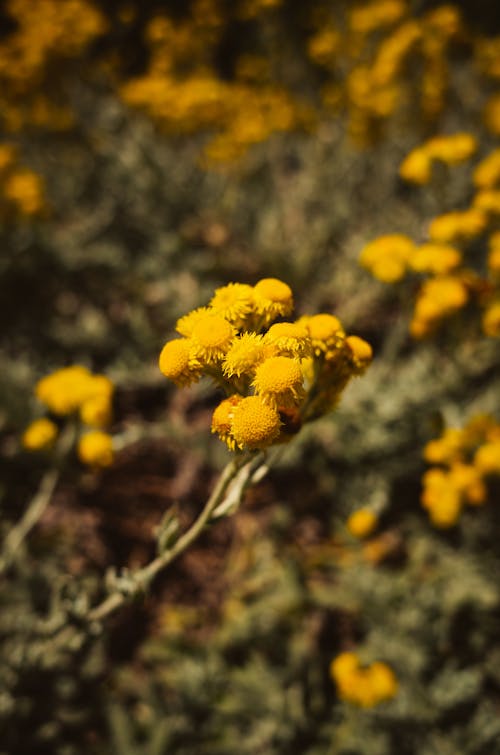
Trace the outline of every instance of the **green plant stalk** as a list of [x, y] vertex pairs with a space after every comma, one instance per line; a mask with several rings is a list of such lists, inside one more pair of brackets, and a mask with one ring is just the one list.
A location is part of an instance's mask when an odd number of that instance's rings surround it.
[[[186, 531], [168, 548], [157, 556], [153, 561], [129, 575], [129, 581], [126, 590], [117, 590], [113, 592], [98, 605], [89, 611], [84, 618], [90, 623], [101, 622], [115, 612], [123, 605], [143, 593], [154, 578], [168, 565], [191, 545], [196, 540], [224, 500], [229, 487], [245, 465], [249, 464], [255, 467], [256, 457], [253, 453], [250, 457], [242, 454], [237, 456], [224, 468], [212, 493], [200, 514]], [[242, 484], [241, 495], [246, 486]]]
[[28, 535], [42, 517], [51, 500], [61, 474], [67, 454], [73, 445], [75, 440], [76, 428], [73, 423], [66, 428], [61, 436], [57, 445], [54, 464], [43, 476], [37, 491], [28, 505], [22, 517], [6, 536], [0, 555], [0, 576], [4, 573], [13, 561], [22, 544]]

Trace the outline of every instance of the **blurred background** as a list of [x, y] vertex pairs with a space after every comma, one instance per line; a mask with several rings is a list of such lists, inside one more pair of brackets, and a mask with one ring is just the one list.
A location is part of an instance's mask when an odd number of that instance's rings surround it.
[[[310, 753], [340, 755], [493, 755], [500, 752], [500, 594], [498, 443], [480, 505], [461, 505], [443, 527], [422, 507], [423, 476], [433, 460], [425, 444], [480, 415], [490, 444], [498, 440], [500, 317], [484, 319], [499, 299], [499, 262], [493, 263], [500, 199], [491, 196], [478, 230], [443, 240], [458, 246], [461, 262], [456, 275], [467, 292], [462, 306], [438, 302], [445, 314], [421, 339], [409, 330], [431, 268], [384, 280], [358, 262], [367, 243], [387, 234], [403, 234], [419, 246], [433, 238], [428, 225], [436, 216], [477, 206], [477, 165], [500, 146], [500, 9], [487, 0], [449, 4], [398, 0], [364, 2], [273, 0], [133, 0], [3, 0], [0, 9], [0, 535], [4, 544], [56, 462], [49, 452], [32, 453], [21, 438], [28, 424], [47, 413], [35, 394], [36, 381], [60, 368], [79, 364], [112, 380], [114, 464], [102, 469], [87, 467], [70, 449], [43, 514], [0, 575], [0, 755]], [[210, 432], [211, 413], [221, 398], [208, 383], [181, 390], [166, 381], [157, 368], [158, 355], [182, 314], [208, 302], [215, 288], [233, 281], [252, 284], [265, 277], [279, 277], [293, 288], [297, 315], [329, 312], [374, 347], [373, 366], [347, 389], [335, 413], [303, 429], [235, 515], [215, 524], [155, 582], [151, 591], [108, 621], [102, 634], [77, 633], [64, 644], [51, 629], [51, 621], [77, 621], [79, 609], [104, 597], [106, 571], [141, 566], [155, 555], [155, 528], [171, 505], [186, 526], [201, 508], [229, 454]], [[408, 154], [437, 135], [470, 133], [475, 145], [470, 156], [437, 159], [427, 180], [405, 179], [398, 170]], [[331, 661], [352, 651], [365, 671], [378, 662], [391, 669], [393, 685], [384, 699], [349, 696], [331, 669]], [[357, 529], [350, 516], [361, 508], [373, 513], [371, 530]], [[485, 437], [477, 435], [460, 457], [463, 465]]]

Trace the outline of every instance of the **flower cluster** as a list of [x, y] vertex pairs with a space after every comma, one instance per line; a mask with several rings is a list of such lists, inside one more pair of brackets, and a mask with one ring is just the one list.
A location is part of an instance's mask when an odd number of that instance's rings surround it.
[[[444, 320], [460, 311], [471, 302], [482, 310], [482, 331], [489, 337], [500, 337], [500, 231], [498, 225], [500, 214], [500, 149], [496, 148], [484, 157], [475, 167], [473, 174], [473, 184], [476, 192], [469, 207], [445, 213], [432, 219], [428, 227], [428, 241], [418, 246], [410, 238], [401, 234], [384, 235], [368, 243], [361, 252], [360, 263], [381, 281], [388, 283], [399, 281], [410, 272], [424, 276], [417, 294], [409, 332], [416, 338], [422, 338], [432, 334]], [[411, 153], [400, 168], [401, 175], [417, 183], [423, 183], [430, 179], [430, 155], [451, 165], [469, 157], [476, 149], [476, 140], [470, 134], [456, 134], [449, 137], [436, 137]], [[484, 240], [487, 233], [489, 237], [483, 247], [487, 249], [484, 262], [477, 270], [466, 265], [468, 247], [472, 242], [476, 245], [470, 258], [477, 264], [477, 240]], [[429, 163], [423, 168], [424, 157]]]
[[432, 167], [434, 162], [441, 162], [449, 166], [458, 164], [470, 158], [476, 151], [478, 147], [476, 138], [472, 134], [461, 132], [456, 134], [435, 136], [413, 150], [409, 153], [401, 164], [399, 170], [400, 175], [404, 180], [418, 184], [424, 184], [430, 181], [432, 174]]
[[32, 0], [7, 0], [4, 10], [6, 15], [13, 23], [13, 29], [0, 40], [0, 99], [2, 124], [10, 131], [17, 131], [27, 124], [57, 129], [67, 128], [71, 121], [71, 112], [67, 106], [56, 101], [61, 94], [55, 75], [57, 68], [53, 62], [77, 57], [93, 39], [105, 30], [105, 19], [88, 0], [39, 0], [34, 14]]
[[353, 652], [343, 652], [331, 661], [330, 674], [336, 685], [339, 697], [344, 700], [358, 706], [367, 708], [376, 706], [380, 703], [391, 699], [397, 694], [398, 684], [395, 674], [387, 664], [380, 661], [376, 661], [366, 666], [362, 665], [357, 654]]
[[15, 146], [4, 142], [0, 147], [0, 217], [25, 216], [31, 217], [41, 214], [46, 206], [43, 181], [39, 175], [19, 164]]
[[492, 476], [500, 476], [500, 426], [493, 418], [486, 416], [474, 417], [464, 428], [447, 428], [439, 438], [430, 442], [425, 446], [424, 455], [427, 462], [433, 465], [423, 476], [422, 504], [427, 510], [431, 521], [437, 528], [451, 528], [458, 520], [464, 505], [468, 504], [474, 506], [483, 504], [488, 497], [487, 479]]
[[[112, 401], [114, 388], [113, 384], [106, 376], [92, 373], [84, 366], [74, 365], [56, 371], [42, 378], [35, 387], [35, 395], [53, 417], [77, 416], [80, 423], [88, 429], [81, 436], [78, 443], [78, 455], [81, 461], [92, 466], [101, 467], [109, 466], [113, 461], [112, 437], [104, 431], [112, 420]], [[24, 447], [29, 450], [39, 450], [51, 447], [55, 442], [58, 432], [58, 427], [52, 419], [45, 417], [35, 420], [26, 430], [22, 438]]]
[[213, 412], [212, 429], [231, 450], [247, 450], [262, 449], [291, 438], [305, 422], [320, 416], [333, 408], [351, 377], [363, 373], [371, 361], [372, 353], [370, 345], [360, 337], [346, 335], [339, 320], [329, 313], [301, 317], [293, 322], [283, 320], [291, 315], [293, 308], [293, 293], [287, 284], [275, 278], [265, 278], [253, 285], [231, 283], [216, 290], [208, 305], [194, 310], [178, 320], [175, 328], [181, 337], [167, 341], [161, 352], [158, 363], [163, 374], [179, 386], [188, 385], [208, 374], [227, 395]]
[[360, 508], [350, 514], [346, 522], [346, 526], [349, 533], [354, 537], [359, 539], [363, 539], [369, 536], [375, 529], [378, 523], [378, 518], [376, 513], [372, 509], [366, 508]]

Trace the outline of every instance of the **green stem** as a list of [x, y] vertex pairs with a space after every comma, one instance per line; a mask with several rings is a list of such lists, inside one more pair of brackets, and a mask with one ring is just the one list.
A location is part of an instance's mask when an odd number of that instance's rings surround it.
[[237, 457], [225, 467], [211, 495], [202, 511], [186, 532], [167, 549], [144, 567], [130, 575], [130, 584], [127, 590], [113, 592], [98, 605], [89, 611], [85, 618], [89, 623], [99, 622], [116, 612], [121, 606], [143, 592], [155, 577], [161, 571], [191, 545], [196, 540], [212, 517], [213, 513], [223, 500], [230, 484], [244, 465], [253, 462], [253, 458], [241, 455]]

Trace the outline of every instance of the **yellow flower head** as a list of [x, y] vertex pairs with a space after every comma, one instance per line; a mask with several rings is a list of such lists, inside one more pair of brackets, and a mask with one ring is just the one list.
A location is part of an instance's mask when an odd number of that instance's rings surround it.
[[473, 181], [476, 187], [482, 189], [487, 189], [495, 187], [500, 181], [500, 148], [497, 148], [484, 158], [475, 168], [473, 176]]
[[221, 361], [225, 356], [229, 349], [236, 333], [234, 326], [222, 317], [209, 311], [200, 318], [196, 323], [193, 328], [191, 336], [192, 353], [194, 357], [198, 359], [206, 365], [214, 364]]
[[213, 413], [211, 427], [211, 432], [218, 434], [220, 439], [227, 444], [230, 450], [234, 451], [236, 447], [236, 443], [232, 434], [232, 424], [234, 409], [243, 399], [238, 395], [235, 395], [223, 400], [216, 408]]
[[264, 343], [275, 347], [279, 355], [282, 355], [300, 358], [310, 355], [312, 349], [311, 342], [308, 332], [304, 326], [299, 323], [282, 322], [271, 325], [264, 337]]
[[378, 518], [374, 511], [367, 508], [361, 508], [351, 514], [347, 519], [346, 526], [351, 535], [361, 539], [366, 537], [372, 533], [376, 526], [378, 521]]
[[225, 356], [223, 367], [224, 374], [229, 377], [235, 376], [239, 377], [243, 374], [253, 374], [255, 367], [266, 358], [268, 350], [263, 341], [263, 336], [253, 333], [243, 333], [235, 337]]
[[78, 456], [82, 462], [94, 467], [106, 467], [111, 465], [114, 461], [114, 457], [112, 439], [110, 435], [99, 430], [94, 430], [82, 435], [78, 443]]
[[418, 147], [410, 152], [404, 159], [399, 168], [399, 174], [402, 179], [408, 182], [423, 185], [430, 182], [432, 175], [432, 163], [431, 158], [426, 149], [422, 147]]
[[345, 334], [339, 319], [336, 317], [327, 313], [321, 313], [316, 315], [300, 318], [299, 324], [303, 324], [310, 337], [313, 350], [316, 355], [328, 352], [341, 346], [345, 338]]
[[449, 272], [459, 266], [462, 260], [461, 252], [450, 245], [434, 243], [429, 242], [418, 247], [410, 259], [409, 263], [412, 269], [420, 273], [425, 273], [444, 274]]
[[165, 344], [159, 356], [159, 368], [164, 375], [179, 386], [187, 385], [199, 379], [201, 372], [201, 366], [197, 359], [192, 356], [192, 345], [190, 339], [180, 338], [169, 341]]
[[78, 365], [60, 369], [38, 381], [35, 387], [35, 396], [55, 414], [60, 415], [70, 414], [78, 409], [81, 404], [88, 396], [88, 389], [92, 379], [92, 375], [85, 367]]
[[380, 661], [376, 661], [369, 666], [369, 675], [371, 691], [376, 703], [391, 699], [396, 695], [398, 688], [398, 682], [394, 673], [388, 665]]
[[239, 283], [228, 283], [230, 284], [216, 290], [209, 304], [210, 309], [230, 322], [238, 328], [243, 326], [248, 315], [252, 312], [253, 306], [253, 290], [251, 286]]
[[437, 159], [449, 165], [454, 165], [469, 159], [476, 151], [478, 146], [476, 137], [469, 133], [464, 132], [455, 134], [439, 136], [430, 139], [426, 144], [426, 148], [428, 153], [433, 159]]
[[432, 220], [429, 226], [429, 236], [434, 241], [442, 243], [448, 243], [461, 238], [467, 239], [480, 235], [486, 227], [488, 218], [486, 214], [481, 210], [476, 208], [471, 208], [464, 211], [455, 211], [438, 216]]
[[274, 407], [292, 407], [299, 403], [304, 396], [303, 381], [303, 376], [299, 361], [285, 356], [275, 356], [267, 359], [256, 368], [254, 380], [252, 384], [262, 401]]
[[474, 457], [474, 466], [481, 472], [486, 475], [500, 475], [500, 439], [482, 444], [477, 450]]
[[203, 320], [206, 315], [210, 313], [210, 309], [207, 307], [199, 307], [178, 319], [176, 323], [175, 329], [178, 333], [186, 338], [190, 338], [196, 324], [201, 320]]
[[58, 433], [58, 429], [55, 423], [47, 418], [41, 418], [32, 422], [25, 430], [22, 437], [22, 443], [25, 448], [30, 451], [36, 451], [49, 448], [53, 445]]
[[483, 332], [490, 337], [500, 337], [500, 301], [498, 301], [489, 306], [483, 313], [482, 324]]
[[293, 309], [293, 296], [292, 291], [287, 284], [278, 279], [272, 278], [266, 278], [261, 280], [253, 287], [254, 303], [255, 309], [258, 314], [265, 317], [267, 323], [271, 322], [278, 317], [284, 317], [290, 315]]
[[353, 652], [343, 652], [333, 659], [330, 665], [330, 673], [334, 680], [340, 680], [348, 676], [359, 667], [359, 657]]
[[372, 360], [373, 354], [371, 345], [363, 339], [352, 334], [345, 339], [345, 343], [348, 348], [350, 357], [356, 374], [360, 374], [364, 372]]
[[384, 282], [391, 283], [401, 279], [405, 275], [407, 266], [415, 248], [413, 241], [408, 237], [402, 234], [389, 234], [380, 237], [364, 246], [360, 256], [360, 264], [371, 272], [375, 277]]
[[101, 394], [88, 399], [83, 402], [80, 407], [80, 417], [83, 423], [93, 427], [102, 428], [108, 425], [111, 421], [111, 400], [110, 395]]
[[462, 456], [464, 444], [464, 434], [462, 430], [457, 428], [446, 428], [441, 437], [432, 441], [428, 442], [424, 448], [424, 457], [427, 462], [434, 464], [446, 464], [459, 459]]
[[239, 448], [262, 449], [272, 444], [277, 438], [280, 432], [281, 422], [278, 411], [264, 402], [260, 396], [249, 396], [244, 398], [234, 407], [231, 425], [231, 432], [236, 444]]

